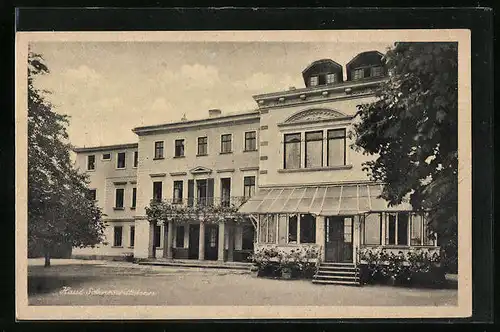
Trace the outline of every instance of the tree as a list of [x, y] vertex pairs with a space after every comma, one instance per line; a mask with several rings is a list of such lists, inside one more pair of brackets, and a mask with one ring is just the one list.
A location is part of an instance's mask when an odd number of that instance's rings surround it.
[[372, 179], [384, 183], [382, 196], [392, 205], [400, 204], [407, 197], [415, 210], [428, 210], [429, 227], [437, 233], [438, 239], [446, 254], [456, 257], [457, 243], [458, 167], [457, 135], [458, 131], [458, 78], [457, 43], [411, 43], [405, 42], [396, 44], [385, 53], [384, 60], [390, 77], [376, 91], [376, 101], [358, 106], [359, 121], [353, 126], [354, 148], [377, 157], [363, 165]]
[[55, 247], [62, 244], [68, 244], [75, 247], [92, 246], [103, 241], [104, 227], [101, 210], [87, 194], [88, 177], [84, 174], [80, 174], [73, 166], [70, 155], [71, 149], [66, 128], [69, 122], [68, 116], [55, 113], [52, 105], [46, 98], [49, 92], [35, 87], [34, 83], [36, 76], [48, 74], [49, 70], [45, 64], [42, 56], [30, 51], [28, 57], [28, 246], [41, 246], [45, 257], [45, 266], [50, 266], [50, 260], [51, 254]]

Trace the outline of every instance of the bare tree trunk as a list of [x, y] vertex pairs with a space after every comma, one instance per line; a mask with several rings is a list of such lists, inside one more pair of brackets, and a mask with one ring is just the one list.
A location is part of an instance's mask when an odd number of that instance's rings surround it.
[[45, 250], [44, 257], [45, 258], [44, 267], [50, 267], [50, 252], [49, 250]]

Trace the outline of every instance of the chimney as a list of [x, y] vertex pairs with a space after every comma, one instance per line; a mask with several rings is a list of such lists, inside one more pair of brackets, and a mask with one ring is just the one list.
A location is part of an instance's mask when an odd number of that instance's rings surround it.
[[219, 109], [210, 109], [209, 112], [209, 117], [211, 118], [216, 117], [221, 115], [221, 110]]

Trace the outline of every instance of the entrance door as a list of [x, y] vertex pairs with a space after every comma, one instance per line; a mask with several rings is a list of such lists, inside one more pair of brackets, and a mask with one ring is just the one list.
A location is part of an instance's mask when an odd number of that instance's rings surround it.
[[199, 257], [199, 234], [200, 228], [199, 224], [197, 225], [189, 225], [189, 241], [188, 258], [191, 259], [198, 259]]
[[353, 225], [353, 217], [337, 216], [325, 217], [325, 261], [330, 262], [353, 262], [353, 252], [352, 241], [353, 237], [352, 233]]
[[205, 225], [205, 259], [208, 260], [217, 260], [218, 256], [218, 225]]

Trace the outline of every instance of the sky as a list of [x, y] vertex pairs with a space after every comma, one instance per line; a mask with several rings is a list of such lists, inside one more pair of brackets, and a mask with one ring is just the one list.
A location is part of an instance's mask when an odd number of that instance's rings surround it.
[[326, 58], [334, 60], [343, 66], [348, 62], [359, 53], [376, 49], [384, 54], [390, 43], [353, 43], [261, 42], [37, 42], [30, 45], [32, 51], [42, 54], [51, 73], [36, 78], [35, 85], [39, 88], [52, 91], [48, 98], [53, 103], [55, 112], [70, 115], [70, 124], [68, 128], [69, 139], [74, 146], [83, 147], [136, 142], [138, 137], [131, 131], [134, 127], [179, 121], [184, 114], [190, 120], [208, 117], [208, 109], [217, 108], [224, 114], [250, 111], [257, 108], [253, 95], [287, 90], [291, 86], [302, 88], [304, 84], [301, 72], [313, 61]]

